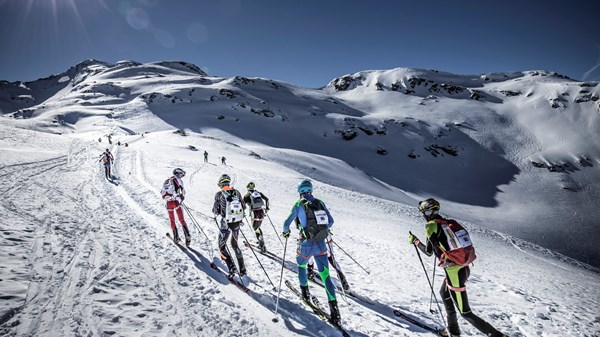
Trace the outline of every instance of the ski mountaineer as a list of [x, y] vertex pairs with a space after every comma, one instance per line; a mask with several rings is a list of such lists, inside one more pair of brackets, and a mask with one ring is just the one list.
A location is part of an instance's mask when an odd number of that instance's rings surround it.
[[112, 177], [111, 170], [111, 166], [114, 161], [114, 158], [109, 149], [106, 149], [100, 156], [99, 162], [103, 162], [106, 179], [111, 179]]
[[329, 275], [329, 267], [327, 257], [327, 247], [325, 240], [334, 221], [328, 209], [322, 201], [313, 197], [313, 187], [310, 180], [302, 180], [296, 188], [300, 198], [294, 205], [288, 217], [284, 223], [282, 236], [287, 239], [290, 235], [290, 225], [297, 217], [299, 220], [299, 234], [296, 260], [298, 267], [298, 276], [302, 293], [303, 300], [310, 303], [310, 294], [308, 286], [307, 271], [307, 263], [310, 258], [314, 256], [321, 278], [326, 289], [330, 310], [331, 321], [335, 326], [340, 326], [341, 319], [336, 298], [335, 287]]
[[457, 319], [457, 314], [454, 306], [456, 305], [461, 315], [465, 319], [476, 328], [487, 336], [492, 337], [501, 337], [505, 336], [488, 323], [473, 313], [469, 305], [466, 289], [466, 283], [470, 273], [470, 269], [468, 265], [458, 265], [448, 259], [446, 252], [450, 250], [446, 233], [442, 227], [442, 223], [448, 223], [449, 219], [446, 219], [439, 215], [440, 206], [439, 202], [432, 198], [419, 202], [418, 210], [423, 214], [426, 221], [426, 230], [427, 240], [425, 245], [414, 235], [409, 235], [409, 243], [417, 246], [422, 252], [428, 256], [434, 254], [440, 261], [439, 265], [443, 267], [446, 275], [445, 281], [442, 285], [440, 292], [447, 313], [448, 329], [451, 337], [456, 337], [460, 336], [460, 330]]
[[170, 225], [173, 233], [173, 240], [178, 243], [180, 239], [175, 221], [175, 212], [183, 229], [185, 239], [185, 243], [188, 247], [191, 242], [190, 232], [184, 218], [181, 204], [182, 204], [185, 198], [185, 191], [182, 180], [186, 173], [180, 168], [173, 169], [173, 176], [169, 178], [163, 183], [163, 187], [161, 191], [162, 198], [166, 201], [166, 208], [167, 208], [170, 221]]
[[205, 149], [203, 156], [204, 154], [204, 162], [207, 163], [208, 161], [208, 153]]
[[241, 193], [237, 190], [230, 186], [231, 180], [227, 174], [223, 174], [219, 179], [218, 184], [220, 191], [216, 193], [214, 199], [213, 211], [215, 222], [218, 215], [221, 215], [219, 239], [219, 247], [222, 259], [227, 265], [229, 272], [230, 279], [238, 272], [227, 247], [227, 240], [232, 232], [231, 246], [237, 258], [240, 276], [247, 275], [244, 263], [243, 256], [238, 244], [238, 237], [244, 214], [245, 206]]
[[221, 158], [221, 161], [222, 165], [226, 165], [226, 159], [223, 155]]
[[269, 209], [269, 199], [262, 193], [255, 189], [255, 183], [250, 181], [247, 185], [247, 189], [248, 191], [245, 195], [243, 199], [245, 204], [250, 206], [249, 209], [249, 215], [252, 221], [252, 227], [254, 231], [258, 241], [258, 245], [261, 253], [266, 253], [266, 247], [264, 241], [263, 233], [260, 227], [265, 216]]

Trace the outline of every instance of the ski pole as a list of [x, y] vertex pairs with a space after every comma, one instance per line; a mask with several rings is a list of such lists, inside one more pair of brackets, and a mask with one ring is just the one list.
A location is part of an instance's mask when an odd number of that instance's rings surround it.
[[[257, 260], [261, 268], [267, 277], [269, 281], [273, 287], [274, 292], [277, 288], [271, 280], [268, 274], [260, 261], [260, 260], [257, 255], [252, 246], [248, 246], [250, 247], [250, 249]], [[243, 231], [240, 225], [240, 231], [245, 241], [249, 243]]]
[[276, 304], [275, 313], [275, 317], [273, 318], [273, 322], [278, 322], [279, 318], [277, 317], [278, 309], [278, 304], [280, 296], [284, 268], [286, 251], [287, 249], [288, 238], [286, 238], [285, 241], [283, 256], [282, 261], [282, 266], [280, 276], [279, 288], [278, 290]]
[[[327, 247], [328, 246], [330, 262], [332, 265], [333, 269], [335, 269], [337, 274], [338, 274], [338, 279], [340, 279], [340, 274], [343, 274], [340, 267], [335, 258], [333, 251], [333, 247], [330, 243], [334, 241], [332, 240], [326, 243]], [[342, 292], [344, 300], [347, 302], [346, 291], [342, 282]]]
[[349, 257], [361, 268], [368, 274], [370, 275], [370, 272], [363, 267], [349, 254], [341, 247], [334, 241], [332, 240], [333, 243], [343, 252]]
[[[432, 287], [436, 286], [435, 285], [435, 277], [436, 263], [437, 257], [434, 256], [433, 267], [432, 283]], [[429, 309], [430, 313], [434, 314], [434, 310], [432, 310], [433, 295], [433, 291], [430, 296], [430, 305]]]
[[283, 247], [283, 243], [280, 236], [275, 227], [268, 214], [268, 213], [265, 212], [265, 214], [267, 217], [272, 226], [272, 227], [274, 230], [279, 240]]
[[214, 258], [211, 242], [208, 236], [204, 231], [199, 225], [197, 221], [193, 216], [190, 211], [188, 207], [182, 202], [181, 204], [192, 221], [192, 222], [195, 226], [205, 237], [208, 245], [211, 249], [209, 251], [211, 256], [211, 260], [215, 259]]
[[[443, 323], [444, 321], [444, 326], [447, 326], [445, 319], [442, 314], [442, 312], [438, 301], [437, 300], [437, 296], [436, 296], [431, 282], [429, 276], [426, 271], [423, 261], [420, 254], [419, 250], [416, 245], [413, 244], [414, 247], [416, 251], [418, 257], [420, 261], [427, 279], [431, 290], [432, 295], [434, 298], [436, 302], [439, 312], [440, 318], [441, 316]], [[408, 231], [410, 235], [413, 235], [412, 232]]]

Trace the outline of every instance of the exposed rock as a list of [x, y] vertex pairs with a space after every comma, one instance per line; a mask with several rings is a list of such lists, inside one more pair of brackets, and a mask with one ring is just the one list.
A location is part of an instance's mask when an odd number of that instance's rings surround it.
[[374, 132], [367, 128], [363, 127], [360, 127], [359, 125], [358, 129], [359, 129], [365, 133], [366, 134], [370, 136], [373, 135]]
[[382, 147], [377, 147], [377, 151], [376, 149], [377, 154], [382, 155], [387, 155], [388, 153], [388, 151]]
[[521, 93], [516, 91], [506, 90], [501, 90], [500, 93], [506, 96], [512, 97], [513, 96], [517, 96], [521, 95]]
[[237, 94], [235, 91], [228, 89], [224, 89], [224, 88], [219, 90], [219, 94], [225, 96], [230, 99], [236, 98]]
[[251, 112], [258, 115], [262, 115], [266, 117], [274, 117], [275, 115], [275, 113], [268, 109], [259, 109], [251, 108]]

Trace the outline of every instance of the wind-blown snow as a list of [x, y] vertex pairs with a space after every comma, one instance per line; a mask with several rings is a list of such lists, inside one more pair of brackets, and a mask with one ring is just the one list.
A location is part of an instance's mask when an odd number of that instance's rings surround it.
[[[271, 199], [270, 220], [262, 224], [269, 250], [281, 256], [284, 250], [276, 235], [296, 198], [295, 187], [300, 178], [313, 178], [316, 196], [326, 202], [335, 220], [334, 240], [370, 272], [370, 276], [342, 251], [335, 251], [354, 292], [377, 303], [372, 306], [338, 294], [343, 322], [353, 336], [412, 336], [429, 334], [393, 316], [391, 310], [396, 307], [426, 323], [440, 325], [438, 316], [429, 312], [430, 291], [421, 264], [407, 238], [408, 230], [424, 238], [424, 222], [414, 207], [420, 198], [433, 196], [442, 200], [442, 213], [458, 219], [470, 232], [478, 254], [467, 289], [473, 310], [509, 336], [594, 336], [600, 333], [598, 269], [555, 252], [563, 252], [587, 262], [598, 257], [596, 218], [598, 190], [598, 88], [542, 72], [464, 76], [410, 69], [365, 72], [347, 76], [344, 91], [337, 80], [317, 91], [265, 79], [221, 78], [201, 75], [184, 63], [162, 62], [144, 65], [130, 61], [112, 65], [89, 60], [62, 74], [32, 83], [0, 83], [0, 147], [3, 220], [0, 277], [0, 332], [10, 336], [143, 335], [176, 336], [336, 336], [338, 332], [311, 314], [283, 287], [279, 304], [280, 323], [273, 323], [276, 292], [251, 251], [242, 248], [250, 275], [245, 280], [253, 292], [244, 294], [208, 266], [211, 260], [223, 266], [216, 249], [217, 227], [210, 216], [218, 176], [227, 172], [241, 191], [250, 180]], [[175, 166], [186, 169], [187, 203], [209, 242], [185, 214], [193, 235], [192, 251], [178, 248], [164, 237], [169, 228], [166, 210], [157, 191]], [[116, 157], [114, 185], [103, 178], [98, 156], [108, 146]], [[258, 255], [271, 280], [278, 286], [281, 265]], [[479, 335], [467, 322], [461, 321], [464, 336]], [[325, 303], [324, 289], [311, 285], [311, 291]], [[285, 258], [292, 263], [295, 243], [290, 240]], [[107, 145], [107, 134], [127, 146]], [[283, 277], [297, 283], [296, 275], [284, 269]], [[442, 272], [436, 269], [435, 290], [441, 285]], [[202, 163], [203, 151], [208, 150], [210, 164]], [[433, 260], [424, 259], [427, 272], [431, 273]], [[187, 129], [188, 137], [172, 132], [176, 129]], [[253, 231], [244, 225], [243, 233], [251, 239]], [[456, 88], [436, 89], [451, 81]], [[227, 157], [228, 166], [220, 166], [220, 156]], [[352, 141], [341, 138], [356, 132]]]

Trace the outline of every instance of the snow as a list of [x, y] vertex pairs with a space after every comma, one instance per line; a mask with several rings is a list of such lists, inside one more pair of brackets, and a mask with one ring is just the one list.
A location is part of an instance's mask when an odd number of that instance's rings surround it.
[[[440, 326], [439, 315], [429, 312], [430, 289], [414, 248], [406, 242], [409, 230], [424, 238], [424, 221], [415, 208], [417, 201], [432, 195], [442, 201], [442, 214], [456, 218], [469, 230], [478, 254], [467, 286], [472, 310], [509, 336], [596, 336], [600, 334], [599, 276], [597, 266], [584, 263], [597, 252], [596, 208], [599, 192], [598, 101], [572, 102], [582, 89], [598, 96], [598, 87], [585, 87], [550, 73], [528, 72], [509, 74], [462, 75], [414, 69], [360, 72], [361, 83], [343, 92], [329, 85], [318, 91], [258, 78], [220, 78], [199, 75], [184, 63], [164, 62], [143, 65], [130, 60], [111, 66], [98, 61], [86, 61], [70, 83], [60, 83], [61, 75], [51, 80], [57, 87], [41, 89], [40, 82], [24, 83], [37, 105], [25, 106], [3, 100], [21, 84], [0, 86], [2, 113], [0, 128], [2, 242], [0, 252], [0, 333], [7, 336], [298, 336], [338, 336], [338, 331], [308, 312], [284, 286], [281, 290], [276, 324], [273, 320], [277, 293], [269, 279], [278, 287], [282, 265], [258, 254], [266, 275], [249, 248], [242, 247], [249, 274], [244, 280], [253, 291], [246, 295], [208, 265], [211, 261], [224, 268], [216, 247], [218, 231], [210, 213], [219, 175], [229, 173], [240, 192], [250, 180], [270, 199], [269, 219], [262, 224], [268, 249], [281, 257], [285, 253], [277, 235], [296, 198], [295, 185], [306, 176], [314, 181], [315, 196], [325, 201], [334, 219], [334, 239], [350, 256], [336, 248], [336, 255], [354, 292], [376, 303], [372, 306], [337, 293], [343, 322], [352, 336], [425, 336], [431, 334], [392, 315], [396, 308], [425, 323]], [[184, 214], [192, 232], [192, 250], [180, 249], [164, 236], [169, 230], [167, 213], [158, 191], [175, 167], [185, 169], [186, 203], [194, 217]], [[490, 100], [475, 101], [422, 87], [412, 95], [389, 90], [391, 83], [417, 76], [485, 91]], [[107, 146], [115, 154], [114, 184], [104, 179], [98, 157]], [[456, 158], [439, 149], [437, 158], [422, 147], [433, 143], [458, 149]], [[532, 160], [548, 166], [569, 163], [573, 166], [553, 172], [530, 165]], [[563, 108], [552, 108], [548, 99], [567, 92]], [[482, 335], [465, 321], [459, 319], [464, 336]], [[295, 239], [289, 239], [285, 260], [294, 264]], [[334, 130], [353, 129], [358, 135], [347, 142]], [[326, 304], [324, 289], [311, 284], [311, 292]], [[8, 117], [20, 109], [33, 109], [31, 117]], [[436, 297], [444, 273], [437, 267], [435, 279]], [[422, 255], [427, 273], [432, 277], [433, 260]], [[297, 275], [285, 268], [283, 278], [297, 284]], [[371, 137], [347, 123], [350, 116], [355, 126], [374, 131]], [[389, 150], [388, 156], [376, 155], [376, 145]], [[242, 233], [254, 242], [252, 231], [246, 224]], [[518, 96], [504, 96], [500, 90], [520, 91]], [[222, 88], [235, 92], [232, 99], [220, 93]], [[377, 81], [387, 86], [383, 92], [375, 89]], [[209, 152], [209, 163], [202, 162], [203, 151]], [[228, 166], [221, 165], [220, 156], [226, 156]], [[409, 150], [419, 156], [414, 160], [407, 156]], [[385, 125], [386, 135], [374, 133]], [[185, 128], [187, 137], [173, 132]], [[275, 114], [266, 118], [265, 109]]]

